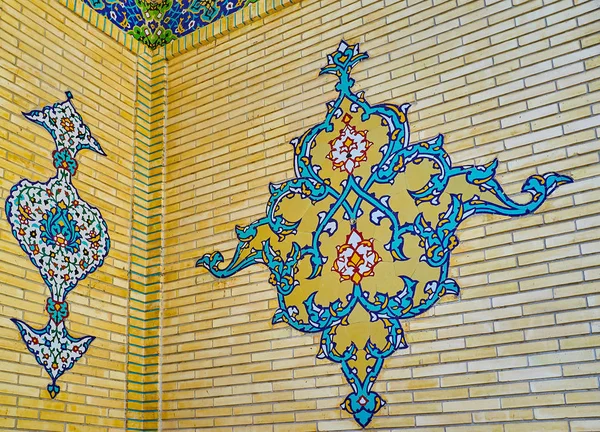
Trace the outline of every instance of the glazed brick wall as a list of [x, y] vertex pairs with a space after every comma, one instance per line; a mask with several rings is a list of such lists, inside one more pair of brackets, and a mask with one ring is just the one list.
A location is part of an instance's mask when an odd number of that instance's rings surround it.
[[[131, 239], [131, 221], [133, 173], [134, 111], [136, 80], [136, 55], [114, 39], [93, 27], [56, 0], [0, 0], [0, 430], [81, 432], [125, 430], [128, 298]], [[4, 203], [11, 187], [21, 179], [44, 181], [55, 174], [50, 153], [55, 149], [51, 136], [43, 128], [25, 119], [20, 113], [66, 99], [66, 90], [71, 90], [74, 96], [74, 104], [108, 156], [103, 157], [89, 151], [78, 153], [79, 169], [73, 181], [83, 200], [99, 208], [108, 225], [112, 246], [104, 265], [78, 285], [68, 298], [70, 310], [67, 326], [74, 336], [91, 335], [96, 337], [85, 356], [59, 380], [62, 391], [54, 401], [49, 398], [45, 385], [51, 380], [27, 350], [10, 318], [17, 317], [39, 329], [46, 324], [48, 317], [44, 306], [49, 293], [37, 270], [22, 251], [12, 235], [4, 214]]]
[[[465, 225], [453, 261], [453, 274], [463, 288], [461, 300], [437, 305], [428, 315], [404, 322], [410, 348], [389, 358], [375, 388], [389, 402], [368, 427], [373, 430], [474, 431], [600, 431], [599, 351], [600, 343], [600, 217], [598, 172], [600, 15], [598, 2], [542, 1], [509, 2], [283, 1], [258, 2], [242, 20], [228, 17], [152, 54], [74, 0], [0, 0], [0, 430], [55, 431], [157, 430], [272, 431], [356, 430], [356, 423], [337, 406], [349, 392], [337, 365], [315, 359], [317, 339], [269, 322], [275, 308], [275, 292], [259, 268], [219, 282], [193, 264], [200, 255], [219, 248], [229, 258], [235, 245], [233, 227], [263, 215], [268, 183], [292, 177], [290, 139], [322, 119], [325, 102], [333, 98], [333, 80], [316, 74], [341, 37], [369, 52], [371, 58], [354, 69], [358, 88], [366, 90], [370, 102], [412, 102], [409, 118], [414, 141], [443, 133], [455, 164], [481, 163], [500, 158], [499, 179], [510, 193], [517, 194], [524, 179], [537, 172], [559, 171], [574, 177], [576, 182], [559, 190], [537, 214], [519, 219], [475, 217]], [[69, 88], [74, 93], [76, 106], [109, 155], [105, 158], [82, 151], [75, 185], [87, 201], [99, 208], [107, 221], [113, 245], [106, 263], [68, 297], [72, 307], [68, 326], [73, 333], [97, 336], [86, 356], [61, 378], [63, 390], [56, 401], [49, 400], [45, 388], [48, 378], [23, 345], [9, 317], [18, 317], [41, 328], [45, 323], [44, 301], [48, 293], [37, 271], [19, 249], [2, 214], [9, 188], [21, 179], [44, 180], [54, 174], [49, 153], [55, 148], [47, 132], [23, 118], [20, 113], [62, 99]]]
[[326, 102], [334, 98], [332, 77], [316, 77], [319, 69], [342, 38], [369, 52], [371, 58], [355, 68], [356, 88], [365, 89], [369, 102], [413, 103], [409, 116], [414, 141], [444, 133], [447, 148], [456, 164], [484, 163], [499, 158], [499, 179], [509, 193], [517, 195], [524, 180], [532, 174], [557, 171], [573, 176], [575, 183], [561, 188], [536, 214], [518, 219], [482, 216], [470, 219], [460, 232], [461, 244], [454, 254], [452, 274], [463, 288], [461, 300], [441, 303], [426, 315], [404, 322], [410, 348], [388, 359], [375, 388], [389, 402], [368, 426], [373, 430], [419, 430], [437, 432], [600, 431], [600, 258], [600, 167], [598, 158], [600, 125], [600, 4], [596, 1], [303, 1], [179, 55], [168, 56], [162, 353], [162, 426], [165, 431], [184, 430], [298, 432], [358, 429], [356, 423], [338, 407], [349, 390], [337, 365], [315, 359], [317, 336], [302, 334], [282, 324], [274, 326], [269, 322], [276, 307], [275, 289], [267, 283], [268, 274], [255, 267], [223, 281], [193, 266], [200, 255], [221, 249], [229, 259], [236, 244], [233, 228], [262, 216], [268, 196], [267, 183], [292, 178], [292, 148], [287, 142], [323, 118]]

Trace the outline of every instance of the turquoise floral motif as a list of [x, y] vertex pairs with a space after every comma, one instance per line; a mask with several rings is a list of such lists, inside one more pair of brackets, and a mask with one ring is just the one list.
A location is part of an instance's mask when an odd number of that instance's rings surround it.
[[325, 119], [293, 141], [295, 178], [270, 186], [271, 195], [266, 206], [266, 216], [236, 231], [239, 242], [229, 263], [223, 268], [224, 256], [218, 252], [203, 255], [197, 263], [216, 277], [225, 278], [255, 264], [266, 266], [270, 271], [269, 281], [277, 290], [278, 306], [273, 319], [274, 324], [284, 322], [301, 332], [322, 333], [318, 357], [338, 363], [352, 391], [341, 406], [364, 428], [386, 403], [373, 387], [387, 357], [407, 346], [400, 320], [417, 316], [427, 311], [444, 295], [459, 295], [459, 286], [449, 275], [450, 254], [458, 244], [457, 230], [461, 222], [474, 215], [522, 216], [535, 211], [558, 186], [572, 182], [569, 177], [553, 173], [529, 177], [521, 189], [532, 198], [526, 203], [517, 203], [507, 196], [495, 178], [497, 160], [482, 166], [455, 166], [444, 149], [442, 135], [420, 143], [409, 141], [408, 104], [398, 105], [391, 104], [369, 105], [363, 93], [350, 90], [356, 82], [350, 76], [353, 67], [369, 56], [360, 52], [358, 45], [351, 46], [342, 41], [338, 49], [329, 55], [321, 73], [335, 75], [337, 98], [328, 103]]
[[81, 242], [81, 236], [79, 233], [79, 227], [75, 224], [64, 203], [60, 203], [59, 206], [51, 208], [43, 215], [43, 219], [40, 224], [39, 228], [41, 232], [41, 238], [47, 246], [64, 248], [67, 253], [72, 254], [77, 252]]
[[86, 336], [78, 339], [70, 336], [65, 325], [69, 312], [66, 296], [82, 280], [102, 265], [110, 247], [107, 227], [98, 210], [81, 199], [72, 183], [72, 178], [78, 167], [75, 157], [80, 150], [90, 149], [104, 156], [103, 151], [73, 106], [71, 93], [67, 91], [67, 101], [23, 114], [26, 118], [44, 127], [51, 135], [57, 148], [52, 154], [56, 175], [45, 183], [23, 180], [12, 188], [6, 202], [5, 212], [15, 237], [32, 262], [38, 269], [50, 292], [46, 305], [49, 321], [43, 329], [37, 330], [20, 320], [13, 319], [28, 349], [53, 380], [48, 386], [49, 395], [54, 399], [61, 389], [56, 382], [62, 374], [73, 367], [76, 361], [85, 354], [94, 337]]
[[75, 174], [78, 167], [76, 160], [72, 156], [70, 150], [55, 150], [52, 155], [53, 157], [53, 164], [56, 169], [66, 169], [71, 175]]
[[46, 309], [50, 317], [55, 323], [59, 323], [68, 317], [69, 312], [68, 311], [68, 302], [61, 302], [55, 301], [51, 298], [47, 298]]

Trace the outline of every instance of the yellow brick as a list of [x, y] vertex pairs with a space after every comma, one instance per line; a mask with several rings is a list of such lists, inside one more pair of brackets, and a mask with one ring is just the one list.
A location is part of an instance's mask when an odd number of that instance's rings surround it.
[[419, 426], [450, 425], [452, 424], [463, 423], [471, 423], [471, 416], [468, 414], [444, 414], [442, 415], [418, 415], [416, 418], [416, 425]]
[[430, 401], [443, 400], [460, 399], [464, 399], [468, 398], [468, 389], [464, 388], [460, 388], [454, 389], [433, 390], [414, 392], [414, 401]]
[[536, 421], [531, 423], [527, 422], [515, 424], [505, 424], [505, 432], [528, 432], [532, 430], [537, 427], [541, 427], [544, 431], [553, 432], [565, 432], [569, 431], [569, 424], [566, 422]]
[[560, 394], [551, 394], [549, 395], [541, 395], [525, 396], [506, 398], [502, 398], [502, 407], [510, 409], [511, 408], [527, 407], [532, 406], [542, 406], [561, 405], [565, 403], [564, 396]]
[[596, 420], [584, 420], [580, 421], [571, 421], [570, 424], [571, 431], [576, 432], [591, 432], [598, 429], [600, 426], [600, 422]]
[[595, 410], [595, 406], [589, 406], [583, 405], [581, 406], [557, 407], [540, 408], [536, 408], [535, 411], [536, 418], [541, 419], [569, 418], [588, 417], [592, 417]]

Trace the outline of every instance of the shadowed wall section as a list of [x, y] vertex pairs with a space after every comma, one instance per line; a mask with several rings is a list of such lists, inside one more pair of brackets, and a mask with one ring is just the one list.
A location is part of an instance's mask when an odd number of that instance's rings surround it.
[[[127, 307], [131, 233], [131, 204], [132, 200], [135, 79], [136, 55], [108, 36], [93, 28], [55, 1], [20, 1], [2, 0], [0, 8], [0, 315], [0, 429], [32, 431], [100, 431], [125, 429], [127, 342]], [[25, 119], [21, 113], [63, 100], [68, 89], [72, 92], [74, 105], [106, 153], [106, 158], [85, 149], [78, 154], [79, 169], [73, 181], [82, 199], [99, 209], [108, 226], [111, 239], [111, 250], [102, 267], [80, 283], [69, 295], [70, 313], [67, 326], [73, 336], [91, 335], [96, 337], [86, 354], [60, 379], [61, 393], [52, 401], [46, 390], [47, 375], [24, 346], [9, 318], [19, 318], [37, 328], [43, 327], [45, 303], [49, 293], [39, 274], [12, 236], [4, 212], [4, 203], [11, 187], [21, 179], [43, 182], [55, 173], [51, 154], [55, 146], [49, 134], [42, 128]]]

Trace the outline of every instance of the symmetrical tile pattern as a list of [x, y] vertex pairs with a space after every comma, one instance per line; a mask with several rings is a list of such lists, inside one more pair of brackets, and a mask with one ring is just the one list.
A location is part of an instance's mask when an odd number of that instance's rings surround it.
[[100, 14], [107, 17], [116, 25], [126, 32], [152, 49], [166, 44], [188, 34], [221, 18], [234, 13], [257, 0], [127, 0], [120, 1], [99, 0], [82, 0]]
[[[295, 175], [288, 141], [321, 120], [325, 102], [336, 97], [324, 80], [314, 80], [322, 56], [342, 38], [369, 46], [370, 67], [352, 72], [372, 104], [403, 100], [414, 104], [409, 114], [414, 141], [423, 141], [443, 131], [455, 164], [483, 165], [498, 156], [497, 177], [514, 199], [528, 176], [551, 171], [565, 172], [576, 180], [551, 196], [537, 214], [511, 220], [485, 215], [465, 221], [459, 233], [462, 242], [453, 252], [450, 276], [461, 285], [461, 301], [447, 303], [443, 298], [429, 312], [403, 323], [408, 348], [388, 358], [373, 388], [388, 401], [368, 426], [370, 430], [423, 430], [429, 432], [599, 431], [599, 273], [598, 136], [599, 117], [598, 2], [573, 0], [543, 1], [314, 1], [262, 0], [167, 45], [167, 106], [163, 262], [161, 283], [135, 275], [130, 270], [154, 264], [149, 260], [138, 261], [130, 252], [153, 258], [132, 245], [133, 186], [145, 178], [134, 170], [136, 110], [139, 65], [138, 53], [150, 50], [79, 0], [1, 0], [0, 23], [0, 208], [18, 180], [44, 181], [57, 172], [48, 156], [55, 147], [44, 129], [32, 126], [20, 113], [62, 98], [72, 88], [78, 109], [108, 155], [81, 152], [74, 184], [87, 202], [100, 209], [111, 234], [111, 251], [104, 264], [69, 294], [69, 332], [97, 336], [86, 355], [60, 379], [62, 391], [54, 400], [46, 394], [47, 374], [25, 350], [10, 316], [40, 328], [47, 323], [44, 307], [48, 289], [17, 243], [4, 216], [0, 222], [0, 430], [105, 432], [128, 429], [161, 428], [165, 431], [204, 430], [215, 432], [309, 432], [319, 430], [357, 430], [357, 423], [338, 407], [349, 391], [337, 364], [316, 358], [320, 337], [270, 323], [278, 300], [267, 273], [254, 266], [223, 281], [193, 267], [193, 258], [219, 248], [229, 261], [238, 243], [233, 228], [263, 217], [269, 182], [280, 182]], [[160, 348], [155, 346], [156, 302], [162, 305]], [[160, 376], [151, 359], [142, 363], [139, 356], [160, 349]], [[142, 338], [149, 335], [147, 347], [134, 347]], [[155, 402], [157, 375], [162, 396]], [[157, 203], [134, 207], [142, 211]]]
[[[0, 429], [10, 431], [85, 431], [95, 432], [125, 429], [128, 311], [129, 262], [133, 168], [135, 77], [136, 54], [101, 31], [92, 30], [89, 24], [55, 0], [2, 0], [0, 10], [0, 336]], [[48, 321], [46, 305], [50, 290], [12, 235], [12, 229], [5, 216], [5, 203], [13, 186], [22, 179], [42, 183], [55, 176], [57, 171], [51, 156], [56, 147], [51, 135], [45, 129], [30, 122], [21, 113], [66, 99], [65, 92], [69, 90], [74, 94], [72, 103], [104, 150], [106, 157], [89, 150], [80, 151], [76, 157], [78, 167], [72, 182], [81, 200], [98, 210], [106, 222], [110, 238], [110, 251], [102, 266], [82, 280], [67, 296], [69, 315], [64, 322], [69, 334], [78, 337], [89, 335], [96, 336], [88, 350], [75, 366], [59, 378], [60, 393], [52, 400], [47, 391], [48, 375], [24, 346], [18, 330], [8, 318], [16, 318], [37, 329], [45, 327]]]
[[292, 140], [295, 178], [269, 185], [270, 197], [266, 206], [266, 216], [235, 230], [239, 241], [232, 260], [223, 268], [224, 257], [218, 252], [204, 255], [197, 263], [219, 278], [229, 277], [255, 264], [262, 264], [270, 270], [269, 283], [276, 288], [278, 305], [272, 323], [285, 323], [302, 332], [321, 334], [318, 357], [338, 363], [352, 391], [341, 405], [364, 428], [386, 403], [373, 388], [386, 359], [398, 350], [408, 348], [401, 321], [424, 314], [445, 295], [459, 295], [459, 286], [449, 275], [451, 253], [459, 244], [457, 230], [460, 224], [475, 215], [521, 216], [536, 211], [558, 186], [573, 182], [570, 178], [553, 173], [528, 177], [521, 190], [531, 195], [526, 203], [518, 203], [509, 198], [495, 179], [497, 159], [485, 165], [456, 166], [443, 148], [443, 135], [416, 144], [410, 141], [408, 114], [409, 104], [397, 105], [389, 103], [371, 106], [362, 92], [352, 92], [355, 81], [350, 75], [354, 67], [369, 56], [359, 51], [359, 45], [350, 46], [342, 41], [337, 50], [327, 56], [328, 63], [319, 73], [337, 76], [336, 99], [327, 103], [327, 114], [323, 121]]
[[94, 337], [88, 336], [77, 338], [70, 335], [65, 326], [65, 320], [69, 315], [69, 307], [66, 297], [79, 283], [103, 264], [110, 248], [108, 229], [99, 211], [81, 199], [71, 180], [78, 168], [76, 156], [81, 150], [91, 150], [106, 155], [73, 105], [71, 92], [67, 92], [67, 101], [23, 114], [27, 119], [44, 127], [54, 140], [56, 148], [51, 155], [57, 174], [44, 183], [34, 182], [25, 179], [13, 186], [6, 201], [5, 212], [12, 229], [12, 233], [39, 272], [50, 291], [50, 296], [46, 302], [46, 310], [49, 316], [48, 324], [38, 331], [21, 320], [13, 319], [28, 349], [53, 380], [47, 387], [50, 397], [55, 398], [60, 389], [56, 381], [85, 354]]

